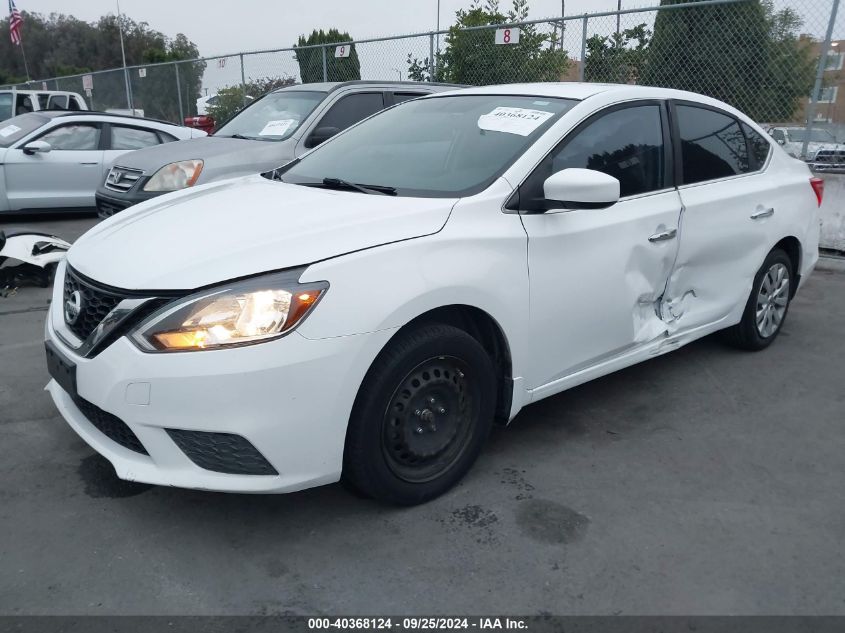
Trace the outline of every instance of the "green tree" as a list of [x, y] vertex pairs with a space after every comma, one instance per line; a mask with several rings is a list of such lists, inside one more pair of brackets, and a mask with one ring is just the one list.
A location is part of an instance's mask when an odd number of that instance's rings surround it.
[[596, 35], [589, 38], [586, 43], [586, 56], [584, 74], [585, 82], [637, 83], [647, 62], [648, 45], [652, 34], [644, 23], [607, 37]]
[[[347, 81], [360, 79], [360, 64], [355, 44], [349, 44], [350, 49], [348, 57], [335, 57], [335, 49], [332, 45], [322, 48], [305, 48], [296, 51], [295, 58], [299, 65], [302, 83], [324, 82], [323, 63], [323, 51], [325, 51], [326, 72], [325, 81]], [[350, 33], [341, 32], [336, 29], [331, 29], [325, 32], [321, 29], [313, 31], [308, 37], [299, 36], [296, 47], [310, 46], [322, 44], [336, 44], [342, 42], [353, 42]]]
[[217, 92], [218, 97], [217, 103], [208, 107], [208, 114], [213, 117], [217, 125], [222, 124], [244, 107], [245, 93], [249, 102], [273, 90], [296, 84], [295, 79], [290, 77], [267, 77], [248, 81], [245, 86], [246, 92], [240, 84], [223, 88]]
[[[118, 18], [113, 15], [105, 15], [93, 24], [67, 15], [53, 13], [46, 17], [36, 13], [24, 12], [23, 41], [28, 57], [30, 76], [36, 80], [32, 85], [41, 88], [41, 79], [59, 77], [56, 81], [47, 81], [47, 88], [83, 92], [81, 77], [62, 77], [122, 66]], [[179, 112], [177, 96], [182, 95], [184, 112], [188, 113], [198, 98], [205, 62], [187, 62], [180, 65], [180, 90], [177, 94], [175, 70], [172, 66], [148, 68], [146, 78], [141, 78], [136, 68], [129, 71], [135, 107], [144, 110], [147, 115], [177, 121]], [[119, 23], [123, 30], [127, 64], [136, 65], [198, 58], [197, 46], [181, 33], [172, 39], [153, 29], [145, 22], [136, 22], [124, 15]], [[95, 75], [91, 105], [98, 109], [127, 108], [124, 71], [120, 69]], [[7, 36], [0, 39], [0, 83], [22, 83], [25, 73], [20, 49], [12, 44]], [[8, 32], [8, 17], [0, 22], [0, 32]]]
[[432, 80], [466, 84], [485, 85], [500, 83], [542, 81], [559, 81], [566, 72], [569, 62], [567, 54], [558, 44], [556, 31], [546, 32], [533, 25], [521, 25], [519, 44], [499, 45], [494, 44], [494, 29], [465, 30], [470, 27], [489, 26], [519, 22], [527, 19], [529, 10], [527, 0], [513, 0], [512, 8], [505, 14], [500, 11], [498, 0], [474, 0], [468, 9], [461, 9], [456, 12], [456, 24], [450, 28], [445, 37], [445, 48], [435, 59], [436, 70], [432, 78], [428, 58], [421, 60], [408, 55], [408, 77], [413, 80], [422, 81]]
[[[812, 57], [797, 34], [801, 21], [796, 13], [788, 9], [776, 12], [770, 0], [695, 7], [660, 12], [655, 21], [654, 31], [641, 81], [645, 84], [689, 90], [715, 97], [733, 105], [759, 121], [772, 121], [790, 118], [797, 108], [800, 98], [808, 94], [812, 81]], [[701, 0], [662, 0], [661, 6], [680, 4], [692, 5]]]

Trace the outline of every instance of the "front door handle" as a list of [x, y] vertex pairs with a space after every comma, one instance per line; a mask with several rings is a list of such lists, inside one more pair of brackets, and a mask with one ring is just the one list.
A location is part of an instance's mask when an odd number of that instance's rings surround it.
[[771, 207], [766, 209], [760, 210], [754, 213], [750, 217], [751, 220], [756, 220], [773, 216], [775, 211], [774, 208]]
[[81, 162], [80, 165], [92, 166], [100, 164], [97, 162]]
[[666, 230], [655, 234], [649, 237], [648, 240], [653, 243], [663, 241], [669, 240], [675, 238], [677, 234], [677, 229], [672, 229]]

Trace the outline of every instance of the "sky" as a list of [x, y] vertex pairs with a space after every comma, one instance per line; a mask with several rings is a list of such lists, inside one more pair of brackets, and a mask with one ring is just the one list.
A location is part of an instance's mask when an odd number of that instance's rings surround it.
[[[262, 0], [238, 0], [234, 2], [215, 0], [174, 1], [170, 0], [120, 0], [121, 11], [134, 20], [148, 22], [152, 28], [172, 37], [181, 31], [197, 44], [202, 55], [209, 56], [251, 50], [287, 47], [294, 43], [298, 35], [310, 33], [312, 29], [326, 29], [334, 27], [349, 31], [354, 38], [360, 38], [427, 31], [435, 29], [437, 14], [437, 0]], [[92, 21], [107, 13], [116, 13], [116, 0], [15, 0], [19, 9], [46, 14], [54, 12], [69, 14], [81, 19]], [[618, 0], [565, 0], [566, 15], [615, 9]], [[529, 0], [531, 19], [561, 15], [561, 0]], [[441, 24], [444, 29], [452, 22], [456, 10], [469, 5], [471, 0], [441, 0]], [[623, 6], [646, 6], [647, 0], [622, 0]], [[502, 9], [510, 5], [510, 0], [501, 0]]]

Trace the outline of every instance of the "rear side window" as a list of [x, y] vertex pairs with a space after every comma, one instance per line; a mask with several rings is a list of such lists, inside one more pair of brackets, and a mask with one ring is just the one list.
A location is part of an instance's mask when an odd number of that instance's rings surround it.
[[599, 171], [617, 178], [620, 182], [620, 196], [630, 196], [664, 189], [664, 145], [660, 109], [659, 105], [641, 105], [628, 107], [601, 115], [564, 139], [560, 145], [537, 167], [520, 190], [520, 209], [531, 211], [545, 208], [543, 184], [552, 174], [567, 168], [584, 168]]
[[711, 110], [694, 106], [678, 105], [676, 108], [681, 145], [683, 184], [689, 184], [746, 173], [751, 170], [748, 149], [745, 136], [737, 120], [727, 115]]
[[49, 97], [49, 102], [45, 107], [48, 109], [53, 109], [64, 110], [68, 109], [68, 99], [67, 95], [53, 95]]
[[13, 100], [11, 93], [0, 93], [0, 121], [10, 118], [13, 116], [12, 110]]
[[343, 97], [332, 107], [320, 122], [318, 127], [329, 127], [336, 128], [341, 131], [379, 111], [384, 108], [383, 93], [358, 93]]
[[761, 169], [767, 161], [770, 149], [770, 143], [762, 136], [745, 123], [742, 123], [742, 128], [747, 140], [750, 157], [750, 165], [752, 172]]
[[160, 144], [158, 136], [155, 131], [129, 127], [112, 125], [112, 138], [111, 149], [116, 150], [134, 150]]

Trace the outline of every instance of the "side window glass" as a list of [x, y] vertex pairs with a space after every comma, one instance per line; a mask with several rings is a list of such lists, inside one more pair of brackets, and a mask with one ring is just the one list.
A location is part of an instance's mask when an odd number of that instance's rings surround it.
[[49, 102], [47, 106], [44, 106], [48, 109], [66, 110], [68, 107], [68, 97], [65, 95], [53, 95], [49, 97]]
[[39, 139], [50, 144], [53, 150], [97, 150], [99, 147], [100, 131], [99, 127], [86, 124], [69, 124], [55, 129], [47, 133]]
[[535, 170], [520, 191], [520, 208], [524, 210], [539, 210], [545, 207], [543, 184], [552, 174], [567, 168], [584, 168], [599, 171], [617, 178], [620, 182], [620, 196], [629, 196], [664, 189], [664, 141], [662, 131], [660, 108], [657, 104], [628, 107], [602, 115], [574, 134], [567, 137]]
[[19, 115], [29, 113], [34, 111], [33, 103], [29, 95], [19, 95], [17, 99], [16, 114]]
[[341, 131], [384, 108], [383, 93], [359, 93], [343, 97], [335, 104], [331, 108], [317, 126], [335, 128]]
[[112, 125], [112, 134], [111, 149], [116, 150], [135, 150], [159, 144], [159, 139], [156, 133], [153, 131], [136, 128]]
[[74, 96], [69, 99], [68, 109], [72, 111], [79, 111], [83, 108], [80, 107], [79, 99]]
[[38, 98], [39, 105], [41, 110], [48, 109], [49, 94], [39, 93]]
[[756, 171], [762, 168], [767, 161], [770, 149], [770, 145], [767, 140], [745, 123], [742, 123], [742, 129], [747, 139], [750, 156], [750, 161], [751, 169]]
[[716, 179], [748, 172], [750, 168], [748, 149], [745, 137], [738, 123], [733, 117], [711, 110], [692, 106], [678, 105], [676, 109], [680, 136], [683, 174], [683, 184], [687, 184]]

